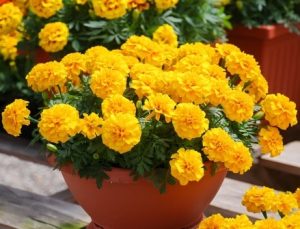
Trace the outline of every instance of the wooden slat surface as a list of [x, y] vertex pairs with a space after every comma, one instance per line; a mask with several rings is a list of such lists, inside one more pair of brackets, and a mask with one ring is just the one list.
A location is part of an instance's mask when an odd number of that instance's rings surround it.
[[300, 176], [300, 141], [294, 141], [285, 145], [285, 148], [281, 155], [273, 158], [268, 155], [263, 155], [260, 160], [260, 164], [265, 167], [284, 172], [289, 174], [293, 174], [299, 176]]
[[29, 141], [19, 138], [15, 138], [5, 134], [0, 133], [0, 153], [2, 153], [8, 155], [17, 157], [20, 159], [30, 161], [41, 164], [48, 165], [48, 164], [45, 159], [45, 155], [43, 157], [41, 145], [37, 144], [33, 146], [29, 145]]
[[67, 228], [78, 229], [86, 225], [90, 220], [89, 216], [77, 205], [52, 198], [47, 197], [20, 190], [10, 187], [0, 185], [0, 228], [29, 229], [62, 229]]

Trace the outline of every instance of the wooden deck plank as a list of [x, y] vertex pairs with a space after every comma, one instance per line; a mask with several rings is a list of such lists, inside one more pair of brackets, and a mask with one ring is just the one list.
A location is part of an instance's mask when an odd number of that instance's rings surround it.
[[44, 157], [42, 153], [42, 149], [41, 145], [37, 144], [33, 146], [28, 144], [31, 143], [27, 140], [19, 138], [15, 138], [6, 134], [5, 134], [0, 133], [0, 153], [6, 154], [7, 155], [14, 156], [20, 159], [29, 161], [41, 164], [48, 165], [47, 161], [45, 159], [45, 155]]
[[260, 164], [265, 167], [286, 173], [295, 175], [300, 176], [300, 141], [294, 141], [285, 145], [285, 148], [281, 155], [274, 157], [273, 158], [268, 155], [263, 155], [260, 160]]
[[89, 216], [84, 212], [80, 206], [70, 203], [51, 198], [16, 189], [8, 186], [0, 185], [0, 229], [4, 224], [3, 228], [32, 229], [58, 229], [69, 228], [78, 229], [86, 225], [90, 220]]

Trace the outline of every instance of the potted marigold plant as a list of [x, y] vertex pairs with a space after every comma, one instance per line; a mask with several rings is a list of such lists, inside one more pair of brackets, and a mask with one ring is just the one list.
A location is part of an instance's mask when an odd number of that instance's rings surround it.
[[78, 51], [83, 51], [95, 45], [102, 45], [109, 48], [118, 48], [130, 36], [134, 34], [143, 34], [149, 36], [161, 25], [170, 24], [181, 38], [180, 42], [202, 41], [207, 43], [224, 39], [225, 35], [225, 29], [228, 25], [228, 18], [223, 11], [207, 0], [200, 1], [196, 0], [158, 0], [154, 1], [144, 0], [54, 0], [47, 1], [40, 0], [0, 1], [0, 93], [6, 101], [11, 101], [17, 95], [21, 95], [25, 100], [36, 101], [32, 94], [27, 90], [25, 76], [33, 66], [33, 64], [61, 58], [68, 53]]
[[269, 83], [271, 92], [278, 92], [286, 94], [298, 104], [300, 104], [300, 89], [299, 84], [295, 83], [298, 79], [298, 73], [300, 69], [297, 61], [300, 57], [300, 42], [299, 29], [300, 15], [295, 8], [300, 2], [297, 0], [288, 0], [284, 1], [276, 0], [253, 0], [247, 1], [235, 0], [226, 6], [226, 12], [232, 15], [233, 30], [228, 32], [229, 43], [230, 42], [236, 45], [246, 52], [254, 55], [261, 65], [262, 71]]
[[217, 192], [228, 170], [237, 173], [243, 173], [249, 170], [253, 162], [251, 151], [253, 142], [262, 145], [262, 152], [276, 156], [283, 150], [283, 143], [278, 128], [285, 129], [297, 123], [295, 104], [282, 94], [267, 94], [268, 86], [253, 56], [243, 53], [237, 47], [227, 44], [218, 44], [214, 47], [200, 43], [186, 44], [179, 46], [174, 31], [169, 26], [158, 29], [153, 36], [153, 40], [144, 36], [132, 36], [117, 50], [110, 51], [101, 45], [88, 49], [84, 54], [78, 53], [67, 54], [60, 62], [53, 61], [36, 65], [26, 77], [29, 87], [37, 93], [42, 93], [45, 104], [38, 119], [30, 118], [30, 112], [27, 108], [28, 102], [17, 99], [2, 112], [2, 123], [7, 132], [15, 136], [20, 134], [22, 126], [36, 121], [38, 127], [37, 135], [51, 153], [49, 161], [62, 171], [64, 178], [75, 198], [93, 219], [88, 228], [192, 228], [202, 219], [202, 213]]

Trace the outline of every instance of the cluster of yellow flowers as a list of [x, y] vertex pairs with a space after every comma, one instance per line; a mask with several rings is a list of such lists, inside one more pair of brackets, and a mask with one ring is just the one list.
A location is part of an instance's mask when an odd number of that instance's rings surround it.
[[0, 5], [0, 55], [3, 56], [4, 60], [13, 60], [16, 58], [17, 54], [17, 49], [16, 47], [18, 43], [21, 39], [21, 35], [20, 34], [17, 30], [21, 23], [23, 15], [20, 9], [17, 7], [12, 3], [6, 3], [2, 5]]
[[[276, 193], [273, 189], [266, 187], [261, 187], [253, 186], [246, 192], [243, 198], [242, 203], [247, 209], [250, 212], [256, 213], [263, 212], [266, 219], [258, 220], [253, 224], [246, 215], [239, 215], [234, 218], [224, 218], [222, 215], [218, 214], [213, 215], [203, 220], [199, 225], [198, 229], [230, 229], [234, 228], [245, 229], [270, 229], [268, 228], [277, 229], [296, 229], [300, 228], [300, 198], [299, 200], [300, 193], [300, 189], [297, 189], [295, 193], [287, 192], [282, 192]], [[281, 219], [279, 220], [272, 218], [267, 218], [267, 212], [276, 212], [278, 211], [280, 213]]]
[[[177, 47], [177, 37], [171, 26], [164, 25], [155, 32], [152, 40], [144, 36], [132, 36], [122, 46], [120, 50], [110, 51], [100, 45], [89, 49], [84, 54], [78, 53], [71, 53], [64, 57], [60, 63], [55, 61], [36, 65], [26, 77], [28, 84], [34, 91], [53, 94], [68, 92], [67, 82], [71, 82], [79, 91], [82, 87], [82, 77], [87, 77], [89, 89], [101, 102], [100, 113], [83, 114], [67, 103], [56, 104], [42, 111], [38, 126], [40, 134], [48, 141], [54, 143], [64, 143], [77, 134], [81, 134], [91, 140], [101, 135], [103, 144], [109, 148], [122, 154], [128, 152], [140, 142], [144, 123], [152, 119], [170, 124], [179, 138], [199, 141], [199, 145], [204, 146], [202, 150], [209, 160], [218, 163], [223, 163], [227, 169], [236, 173], [243, 173], [251, 168], [252, 160], [249, 148], [240, 141], [233, 138], [227, 130], [220, 127], [210, 128], [210, 120], [204, 107], [220, 108], [228, 120], [238, 123], [242, 123], [249, 120], [253, 117], [255, 104], [261, 104], [266, 120], [269, 124], [262, 128], [258, 137], [264, 153], [269, 152], [273, 155], [277, 155], [283, 150], [283, 143], [277, 127], [284, 129], [290, 125], [297, 124], [295, 104], [282, 95], [267, 95], [268, 89], [266, 81], [261, 74], [259, 66], [252, 56], [246, 54], [233, 45], [227, 44], [218, 44], [214, 47], [200, 43], [188, 44]], [[201, 153], [191, 149], [181, 148], [171, 156], [170, 162], [171, 173], [183, 186], [190, 181], [199, 181], [204, 173]], [[19, 118], [14, 118], [15, 114], [10, 111], [5, 110], [2, 114], [4, 126], [9, 133], [19, 133], [22, 125]], [[134, 91], [137, 101], [131, 101], [124, 95], [126, 91]], [[60, 37], [59, 30], [44, 36], [50, 40], [51, 36]], [[139, 108], [145, 116], [137, 115]], [[28, 118], [29, 113], [24, 113], [24, 119]], [[10, 115], [10, 119], [5, 118]]]

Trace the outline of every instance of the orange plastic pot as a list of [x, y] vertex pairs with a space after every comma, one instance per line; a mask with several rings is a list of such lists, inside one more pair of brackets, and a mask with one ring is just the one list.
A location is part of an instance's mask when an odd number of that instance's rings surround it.
[[71, 165], [61, 167], [62, 174], [69, 188], [75, 199], [90, 216], [93, 220], [87, 229], [95, 229], [99, 228], [110, 229], [183, 229], [192, 228], [200, 222], [202, 218], [203, 212], [215, 196], [221, 185], [226, 175], [227, 171], [224, 167], [220, 168], [213, 176], [209, 168], [203, 178], [200, 182], [192, 182], [185, 186], [175, 185], [168, 185], [166, 193], [160, 194], [150, 181], [143, 179], [133, 181], [129, 171], [123, 169], [115, 168], [107, 174], [111, 179], [104, 181], [102, 189], [98, 189], [94, 179], [84, 179], [75, 174]]
[[278, 92], [286, 95], [292, 100], [296, 102], [298, 109], [300, 104], [300, 85], [299, 81], [300, 71], [300, 66], [299, 62], [300, 58], [300, 36], [289, 32], [287, 29], [280, 25], [270, 25], [268, 26], [262, 26], [258, 28], [249, 29], [245, 27], [239, 26], [228, 32], [229, 42], [234, 44], [241, 48], [241, 50], [254, 55], [258, 62], [260, 63], [263, 75], [265, 76], [269, 84], [269, 90], [272, 94]]

